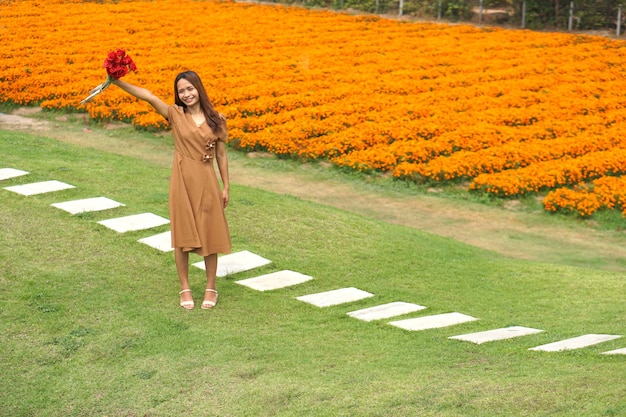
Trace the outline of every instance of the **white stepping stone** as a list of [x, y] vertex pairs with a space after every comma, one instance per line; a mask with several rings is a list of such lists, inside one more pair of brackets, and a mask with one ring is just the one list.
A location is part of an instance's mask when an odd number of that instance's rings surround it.
[[403, 302], [393, 302], [390, 303], [372, 307], [346, 313], [350, 316], [368, 322], [370, 321], [384, 319], [422, 310], [427, 307], [415, 304]]
[[64, 210], [72, 214], [77, 214], [85, 212], [101, 211], [126, 205], [104, 197], [95, 197], [93, 198], [83, 199], [51, 204], [51, 206]]
[[324, 307], [356, 301], [373, 296], [371, 293], [351, 287], [347, 288], [339, 289], [320, 293], [313, 294], [297, 297], [297, 299], [314, 305], [320, 307]]
[[97, 222], [106, 227], [121, 233], [132, 231], [148, 229], [170, 223], [169, 220], [160, 216], [150, 213], [144, 213], [140, 214], [105, 220]]
[[[225, 277], [225, 276], [253, 269], [271, 263], [271, 261], [248, 251], [241, 251], [234, 253], [225, 255], [218, 257], [217, 276], [220, 277]], [[192, 265], [204, 270], [205, 270], [205, 266], [204, 261], [200, 261]]]
[[397, 321], [391, 322], [389, 324], [406, 330], [415, 331], [446, 327], [472, 321], [478, 320], [479, 319], [453, 311], [452, 313], [447, 313]]
[[240, 284], [259, 291], [264, 291], [278, 289], [299, 284], [313, 279], [313, 277], [289, 270], [284, 270], [252, 278], [236, 281], [236, 283]]
[[572, 350], [586, 347], [623, 337], [619, 335], [593, 334], [588, 334], [581, 336], [572, 338], [536, 347], [528, 349], [530, 350], [539, 351], [554, 352], [559, 351]]
[[19, 194], [27, 196], [46, 193], [51, 192], [58, 191], [66, 189], [75, 188], [74, 186], [55, 180], [50, 180], [52, 181], [47, 181], [27, 184], [7, 187], [5, 189]]
[[21, 176], [29, 174], [29, 172], [24, 171], [12, 168], [1, 168], [0, 171], [0, 180], [4, 180]]
[[502, 340], [543, 332], [543, 330], [536, 329], [519, 326], [512, 326], [509, 327], [480, 332], [461, 335], [449, 337], [449, 339], [453, 339], [471, 342], [473, 343], [480, 344], [487, 342]]
[[171, 242], [171, 231], [167, 231], [159, 234], [144, 238], [138, 240], [138, 242], [143, 243], [154, 248], [163, 252], [174, 251]]
[[613, 351], [602, 352], [602, 354], [609, 355], [619, 354], [626, 355], [626, 348], [620, 348], [622, 349], [611, 350]]

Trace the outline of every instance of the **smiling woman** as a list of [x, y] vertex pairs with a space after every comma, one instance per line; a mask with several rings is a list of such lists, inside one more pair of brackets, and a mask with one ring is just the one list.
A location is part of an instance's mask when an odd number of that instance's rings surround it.
[[[244, 150], [261, 150], [302, 160], [323, 160], [351, 170], [388, 172], [396, 178], [423, 183], [469, 182], [468, 190], [505, 198], [585, 185], [605, 176], [622, 176], [626, 168], [619, 160], [626, 145], [624, 101], [626, 62], [626, 42], [599, 37], [401, 21], [299, 8], [234, 2], [176, 0], [102, 2], [24, 0], [2, 5], [0, 35], [5, 41], [0, 69], [0, 100], [20, 104], [40, 103], [45, 108], [83, 109], [98, 119], [121, 119], [149, 129], [169, 128], [167, 122], [146, 103], [134, 103], [113, 90], [81, 107], [78, 102], [102, 76], [95, 66], [103, 47], [113, 49], [133, 44], [132, 54], [140, 63], [140, 72], [129, 76], [164, 100], [175, 100], [177, 95], [160, 82], [189, 68], [199, 68], [215, 105], [227, 118], [232, 145]], [[588, 188], [590, 198], [605, 201], [604, 187]], [[623, 195], [616, 204], [597, 208], [623, 210]], [[587, 217], [594, 204], [585, 204]]]
[[[181, 306], [189, 310], [194, 308], [189, 279], [189, 252], [194, 252], [204, 257], [207, 282], [202, 308], [207, 309], [215, 307], [218, 294], [216, 288], [217, 253], [230, 253], [232, 243], [224, 211], [229, 201], [229, 178], [226, 151], [227, 131], [225, 118], [214, 109], [198, 75], [192, 71], [186, 71], [177, 75], [174, 84], [175, 105], [168, 105], [147, 89], [116, 79], [111, 82], [133, 96], [148, 103], [169, 122], [174, 135], [175, 153], [170, 185], [169, 204], [172, 242], [181, 289]], [[223, 186], [221, 193], [212, 160], [217, 160]]]

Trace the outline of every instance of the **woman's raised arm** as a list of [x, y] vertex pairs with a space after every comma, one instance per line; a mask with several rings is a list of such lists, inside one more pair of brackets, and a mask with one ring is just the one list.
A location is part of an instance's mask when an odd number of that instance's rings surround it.
[[118, 79], [111, 82], [126, 92], [134, 96], [139, 99], [147, 102], [162, 116], [167, 119], [168, 117], [168, 105], [150, 91], [144, 88], [133, 85], [124, 81]]

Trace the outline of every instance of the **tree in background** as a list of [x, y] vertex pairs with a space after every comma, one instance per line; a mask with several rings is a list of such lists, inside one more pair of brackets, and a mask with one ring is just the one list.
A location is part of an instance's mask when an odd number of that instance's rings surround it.
[[[525, 8], [525, 28], [538, 30], [547, 29], [564, 30], [569, 29], [570, 7], [573, 3], [573, 30], [614, 30], [617, 24], [618, 8], [623, 0], [482, 0], [482, 6], [485, 17], [490, 11], [498, 10], [497, 16], [490, 19], [481, 19], [482, 23], [512, 26], [521, 26], [523, 5]], [[453, 22], [476, 22], [480, 10], [481, 0], [402, 0], [402, 15], [425, 19], [441, 18]], [[390, 15], [399, 14], [400, 0], [272, 0], [279, 3], [300, 5], [313, 8], [351, 9], [364, 12]]]

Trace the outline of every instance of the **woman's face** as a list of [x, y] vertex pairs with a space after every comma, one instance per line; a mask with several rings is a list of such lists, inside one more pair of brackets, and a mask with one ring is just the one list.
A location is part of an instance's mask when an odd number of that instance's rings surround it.
[[179, 98], [187, 107], [191, 107], [199, 103], [198, 90], [187, 80], [183, 78], [178, 81], [177, 86], [177, 93]]

